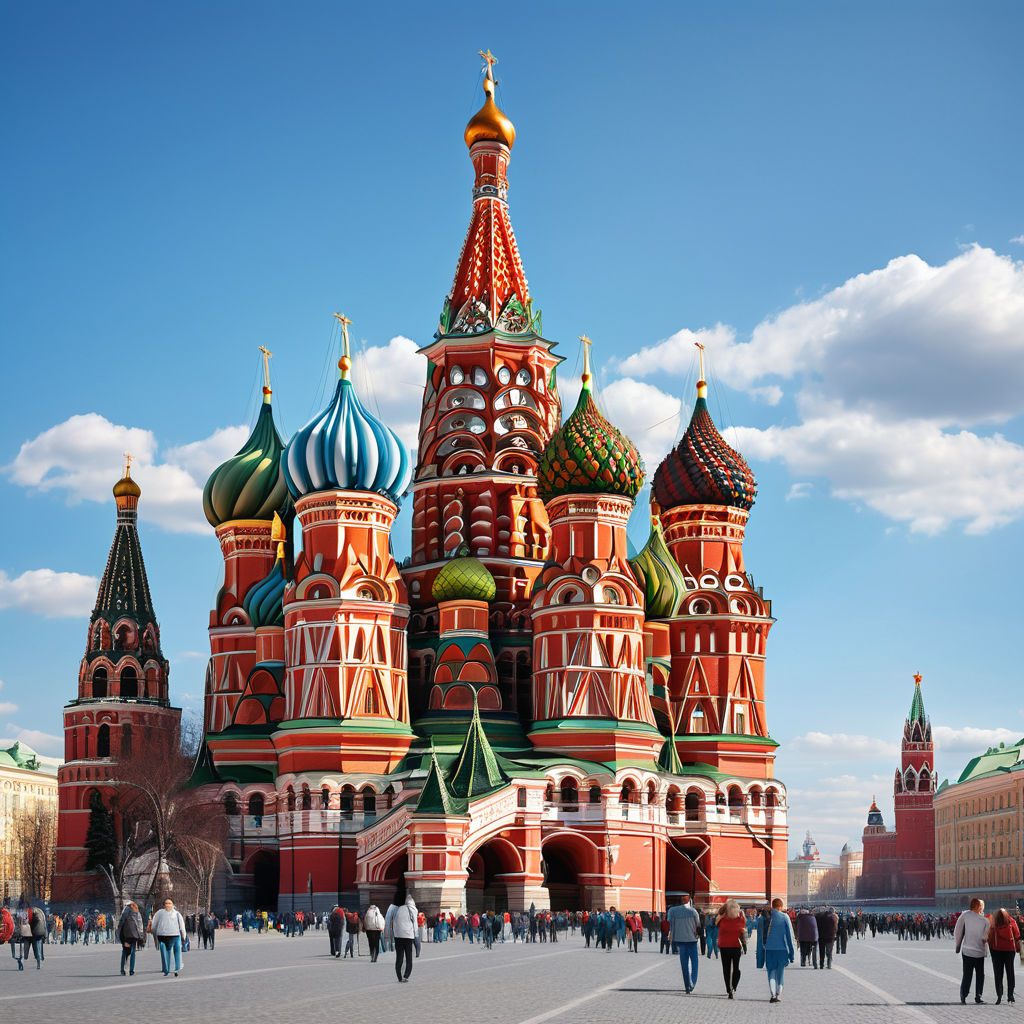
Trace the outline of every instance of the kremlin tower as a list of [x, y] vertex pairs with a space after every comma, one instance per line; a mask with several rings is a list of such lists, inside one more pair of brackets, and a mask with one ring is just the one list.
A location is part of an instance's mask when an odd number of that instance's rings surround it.
[[930, 903], [934, 900], [935, 884], [934, 796], [936, 791], [934, 751], [930, 721], [925, 712], [921, 687], [922, 675], [914, 674], [915, 686], [909, 714], [905, 722], [901, 748], [901, 763], [894, 776], [895, 831], [887, 832], [878, 804], [873, 800], [863, 834], [863, 872], [857, 884], [857, 897], [867, 899], [892, 898]]
[[[263, 403], [246, 445], [210, 476], [202, 500], [223, 555], [223, 582], [210, 615], [203, 737], [191, 782], [227, 816], [229, 871], [217, 905], [287, 910], [390, 903], [410, 891], [424, 911], [629, 906], [661, 910], [687, 892], [701, 905], [763, 900], [786, 891], [786, 789], [773, 778], [774, 744], [767, 727], [764, 651], [772, 612], [744, 566], [743, 539], [757, 487], [748, 465], [720, 436], [708, 411], [702, 362], [693, 419], [654, 474], [649, 538], [630, 559], [626, 528], [646, 475], [637, 449], [598, 408], [585, 336], [583, 385], [576, 407], [562, 423], [553, 342], [543, 338], [509, 219], [507, 170], [516, 129], [495, 102], [494, 57], [486, 52], [482, 106], [464, 130], [475, 175], [471, 221], [437, 331], [423, 349], [426, 379], [415, 459], [392, 429], [363, 405], [350, 378], [349, 320], [340, 314], [340, 373], [330, 402], [285, 443], [274, 424], [265, 347]], [[135, 531], [136, 487], [127, 475], [118, 485], [118, 533], [92, 623], [77, 701], [67, 708], [68, 764], [62, 771], [62, 871], [73, 871], [84, 839], [88, 795], [139, 729], [176, 726]], [[411, 558], [399, 567], [391, 530], [405, 497], [412, 505]]]
[[[79, 669], [78, 696], [64, 708], [65, 755], [58, 773], [59, 801], [57, 852], [53, 899], [57, 902], [82, 901], [97, 893], [97, 875], [86, 871], [85, 843], [92, 809], [100, 804], [106, 811], [116, 810], [118, 765], [158, 746], [152, 735], [159, 731], [178, 740], [181, 709], [171, 707], [168, 695], [169, 666], [161, 651], [160, 632], [151, 597], [137, 529], [137, 507], [142, 491], [131, 476], [129, 455], [123, 477], [113, 487], [117, 515], [114, 537], [88, 628], [86, 650]], [[98, 888], [104, 899], [110, 896], [105, 883]]]

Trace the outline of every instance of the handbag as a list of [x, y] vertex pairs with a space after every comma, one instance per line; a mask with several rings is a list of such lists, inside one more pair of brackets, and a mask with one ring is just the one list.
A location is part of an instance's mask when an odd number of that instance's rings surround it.
[[187, 935], [182, 945], [182, 952], [190, 952], [190, 940]]

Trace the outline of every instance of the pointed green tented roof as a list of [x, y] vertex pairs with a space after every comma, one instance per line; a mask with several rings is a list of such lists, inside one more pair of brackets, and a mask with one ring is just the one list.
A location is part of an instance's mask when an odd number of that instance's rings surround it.
[[921, 689], [921, 676], [915, 677], [915, 689], [909, 716], [911, 722], [918, 721], [925, 725], [926, 717]]
[[452, 793], [459, 798], [468, 799], [490, 792], [511, 781], [500, 766], [480, 721], [478, 702], [475, 695], [473, 714], [450, 783]]
[[454, 814], [465, 808], [458, 808], [445, 780], [444, 773], [439, 764], [436, 753], [432, 747], [430, 755], [430, 763], [427, 777], [417, 802], [416, 813]]

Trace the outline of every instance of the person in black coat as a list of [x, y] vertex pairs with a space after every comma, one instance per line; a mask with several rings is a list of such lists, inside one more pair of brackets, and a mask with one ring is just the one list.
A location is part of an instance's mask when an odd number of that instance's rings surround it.
[[328, 918], [327, 925], [327, 929], [330, 945], [330, 955], [336, 958], [340, 958], [341, 954], [341, 936], [345, 926], [345, 920], [344, 911], [340, 908], [335, 906]]

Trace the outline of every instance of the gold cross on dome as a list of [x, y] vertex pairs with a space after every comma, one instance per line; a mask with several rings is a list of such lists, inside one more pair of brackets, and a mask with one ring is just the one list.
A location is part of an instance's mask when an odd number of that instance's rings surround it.
[[272, 358], [274, 354], [267, 349], [264, 345], [259, 345], [258, 349], [262, 354], [264, 367], [265, 383], [265, 387], [269, 389], [270, 385], [269, 368], [269, 359]]
[[135, 457], [128, 452], [124, 452], [123, 455], [126, 464], [125, 467], [125, 474], [130, 476], [130, 468], [133, 461], [135, 461]]
[[492, 67], [499, 61], [488, 48], [486, 52], [482, 50], [478, 52], [479, 56], [486, 62], [486, 73], [488, 78], [493, 78]]
[[705, 380], [704, 369], [704, 357], [705, 345], [699, 341], [694, 341], [695, 346], [698, 350], [699, 358], [699, 375], [701, 380]]
[[348, 326], [354, 322], [339, 312], [336, 312], [332, 315], [338, 320], [341, 325], [343, 337], [343, 353], [344, 357], [349, 358], [349, 347]]
[[585, 335], [578, 336], [584, 348], [583, 380], [585, 381], [589, 379], [591, 375], [590, 370], [590, 347], [593, 343], [589, 336]]

